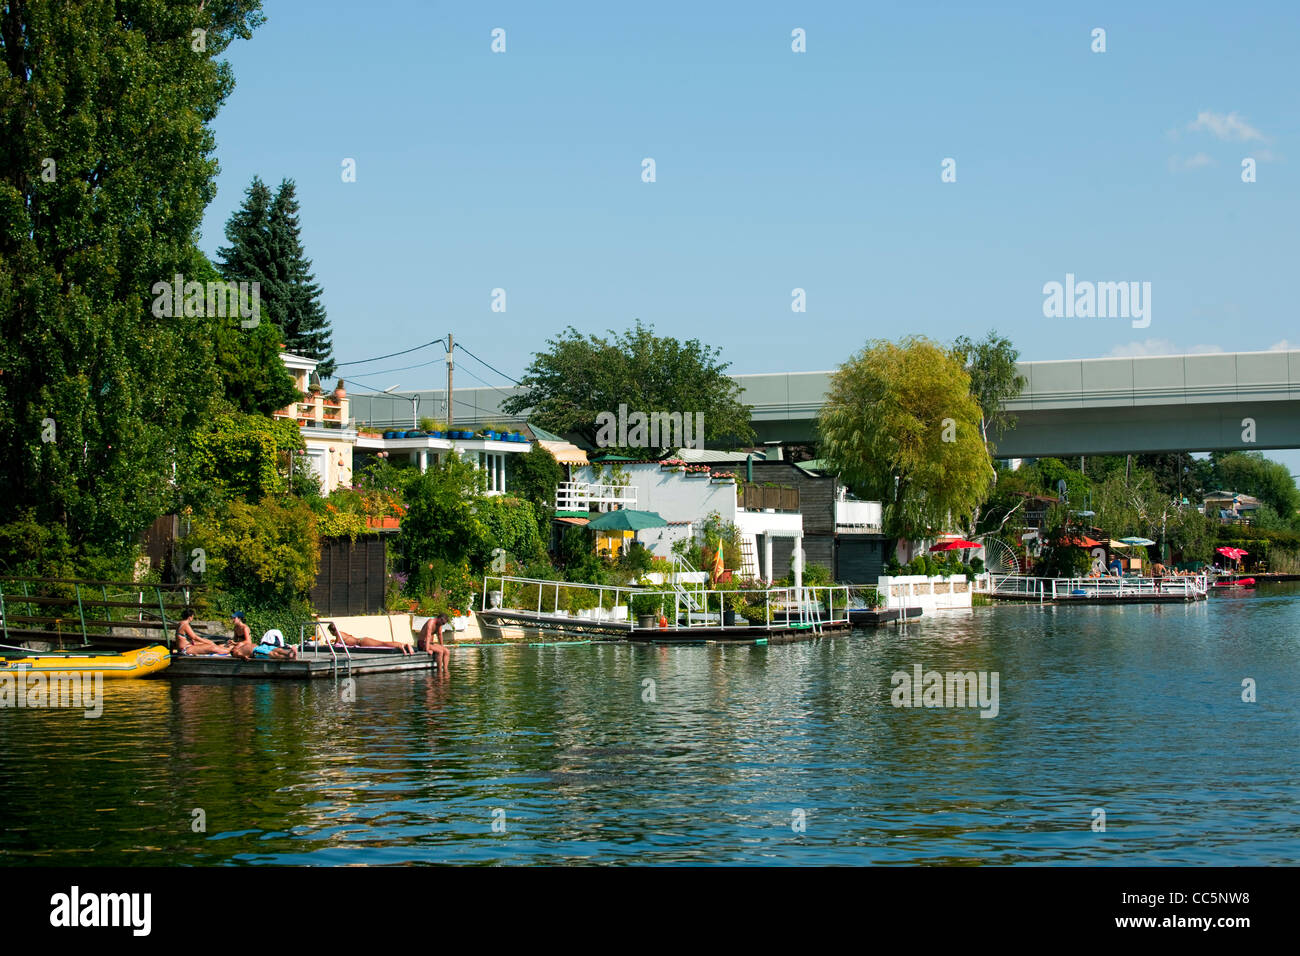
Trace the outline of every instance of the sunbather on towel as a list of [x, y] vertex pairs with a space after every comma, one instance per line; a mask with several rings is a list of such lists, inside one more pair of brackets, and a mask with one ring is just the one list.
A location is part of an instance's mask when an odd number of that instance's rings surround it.
[[297, 656], [296, 649], [287, 645], [281, 631], [277, 629], [270, 629], [264, 635], [260, 642], [253, 650], [254, 657], [276, 660], [294, 660]]
[[180, 654], [189, 656], [224, 655], [228, 654], [228, 648], [199, 635], [193, 630], [192, 623], [195, 613], [192, 608], [186, 608], [183, 612], [175, 633], [177, 645]]
[[420, 650], [435, 656], [440, 669], [446, 667], [449, 660], [449, 649], [442, 643], [441, 634], [443, 626], [447, 624], [448, 620], [445, 616], [440, 615], [427, 621], [421, 631], [417, 644]]
[[367, 637], [356, 637], [346, 632], [341, 632], [336, 626], [334, 622], [327, 622], [327, 628], [332, 637], [331, 643], [341, 643], [351, 647], [387, 647], [400, 649], [403, 655], [409, 655], [414, 653], [412, 646], [406, 642], [388, 641]]

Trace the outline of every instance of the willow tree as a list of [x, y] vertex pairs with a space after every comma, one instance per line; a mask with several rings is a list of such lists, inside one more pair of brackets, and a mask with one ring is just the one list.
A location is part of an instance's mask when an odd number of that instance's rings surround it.
[[[215, 194], [215, 141], [209, 125], [233, 86], [230, 67], [216, 58], [238, 37], [247, 37], [261, 20], [259, 1], [35, 0], [0, 4], [0, 498], [9, 514], [21, 514], [39, 526], [58, 529], [74, 552], [128, 550], [136, 534], [170, 505], [172, 468], [180, 441], [203, 417], [220, 388], [210, 355], [214, 320], [202, 316], [160, 317], [151, 311], [155, 285], [189, 273], [195, 262], [195, 239], [205, 207]], [[23, 555], [3, 554], [0, 562], [21, 560]]]
[[833, 373], [829, 392], [818, 423], [823, 455], [856, 496], [882, 501], [885, 533], [915, 539], [953, 528], [968, 528], [990, 489], [994, 470], [983, 440], [980, 405], [972, 394], [970, 377], [952, 353], [924, 337], [909, 337], [897, 342], [873, 341]]

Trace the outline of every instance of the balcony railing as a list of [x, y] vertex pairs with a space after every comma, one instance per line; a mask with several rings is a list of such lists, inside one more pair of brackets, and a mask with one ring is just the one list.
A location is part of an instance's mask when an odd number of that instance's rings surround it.
[[636, 509], [638, 500], [636, 487], [620, 486], [571, 481], [559, 483], [556, 492], [556, 511], [581, 512], [589, 512], [594, 509], [601, 512], [612, 510], [615, 506]]
[[882, 521], [882, 507], [880, 502], [870, 501], [835, 501], [835, 520], [837, 533], [881, 533]]
[[791, 487], [771, 487], [745, 483], [737, 485], [739, 506], [748, 511], [774, 510], [780, 512], [798, 512], [800, 504], [799, 489]]

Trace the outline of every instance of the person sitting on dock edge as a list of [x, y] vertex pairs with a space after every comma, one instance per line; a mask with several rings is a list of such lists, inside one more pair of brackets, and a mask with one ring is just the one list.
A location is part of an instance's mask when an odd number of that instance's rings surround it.
[[224, 645], [220, 645], [203, 636], [197, 634], [192, 627], [192, 621], [195, 615], [195, 610], [187, 607], [183, 611], [175, 633], [176, 643], [180, 654], [189, 656], [224, 655], [228, 654], [228, 648]]
[[328, 631], [333, 637], [332, 643], [342, 643], [349, 647], [387, 647], [400, 649], [403, 655], [410, 655], [415, 652], [409, 643], [393, 641], [388, 641], [367, 637], [358, 638], [346, 632], [342, 632], [336, 627], [335, 622], [326, 622]]
[[439, 668], [445, 668], [449, 660], [449, 650], [442, 640], [441, 635], [442, 629], [448, 622], [448, 618], [443, 614], [428, 620], [421, 630], [417, 645], [419, 649], [434, 656], [437, 660]]

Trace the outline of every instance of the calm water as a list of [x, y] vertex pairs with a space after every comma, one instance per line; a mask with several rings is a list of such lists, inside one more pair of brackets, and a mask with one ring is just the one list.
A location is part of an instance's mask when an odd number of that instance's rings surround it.
[[[450, 675], [377, 675], [358, 679], [356, 702], [344, 702], [336, 685], [214, 684], [171, 681], [107, 683], [104, 716], [88, 721], [77, 711], [0, 710], [0, 795], [6, 808], [0, 857], [4, 864], [489, 863], [565, 862], [826, 864], [917, 863], [1256, 864], [1300, 860], [1297, 754], [1300, 726], [1300, 588], [1286, 585], [1189, 607], [1051, 608], [1002, 606], [790, 646], [665, 648], [613, 645], [455, 649]], [[977, 710], [906, 709], [890, 706], [891, 672], [924, 668], [999, 672], [1000, 714], [983, 720]], [[1241, 702], [1243, 678], [1257, 681], [1258, 703]], [[1106, 811], [1106, 833], [1092, 831], [1094, 807]], [[195, 808], [206, 813], [206, 832], [192, 832]]]

